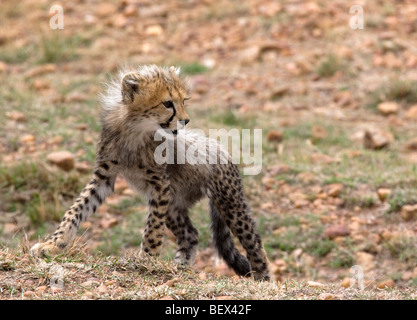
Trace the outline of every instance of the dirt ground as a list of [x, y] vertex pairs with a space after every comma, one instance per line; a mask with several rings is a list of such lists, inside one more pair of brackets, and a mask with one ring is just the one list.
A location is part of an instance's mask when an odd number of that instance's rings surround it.
[[[1, 3], [0, 22], [0, 298], [100, 298], [100, 291], [105, 298], [151, 299], [200, 299], [217, 297], [267, 299], [303, 298], [322, 299], [415, 299], [417, 280], [417, 5], [413, 0], [390, 1], [260, 0], [237, 1], [215, 0], [161, 1], [133, 0], [111, 1], [73, 1], [63, 4], [63, 29], [51, 29], [50, 21], [58, 22], [49, 1], [5, 1]], [[37, 260], [27, 255], [27, 248], [53, 232], [65, 211], [89, 180], [95, 157], [95, 147], [101, 127], [99, 97], [103, 84], [120, 67], [145, 64], [180, 66], [190, 81], [192, 92], [189, 103], [190, 127], [198, 129], [262, 129], [262, 169], [260, 174], [243, 176], [247, 196], [268, 254], [274, 279], [273, 284], [257, 284], [251, 292], [248, 280], [238, 279], [215, 254], [211, 244], [207, 201], [200, 203], [193, 209], [191, 217], [200, 231], [199, 251], [196, 263], [188, 272], [169, 264], [175, 249], [175, 238], [167, 231], [162, 258], [169, 262], [136, 262], [132, 255], [139, 247], [147, 211], [146, 201], [129, 188], [120, 176], [114, 194], [80, 229], [82, 253], [73, 253], [67, 258]], [[51, 287], [54, 264], [67, 269], [64, 290]], [[58, 166], [51, 161], [51, 153], [67, 150], [65, 164]], [[138, 280], [129, 274], [133, 269], [142, 274], [149, 272], [150, 278]], [[366, 289], [351, 291], [358, 274]], [[143, 282], [157, 291], [142, 292]], [[197, 284], [206, 288], [199, 293], [192, 291]], [[162, 271], [149, 271], [158, 263]], [[187, 277], [186, 285], [176, 279]]]

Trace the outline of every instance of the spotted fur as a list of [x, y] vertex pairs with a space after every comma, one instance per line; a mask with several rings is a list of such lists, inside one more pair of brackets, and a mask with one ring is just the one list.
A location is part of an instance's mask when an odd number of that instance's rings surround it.
[[[185, 80], [180, 75], [180, 70], [172, 67], [168, 69], [155, 66], [145, 66], [135, 70], [121, 73], [109, 83], [106, 94], [102, 96], [103, 107], [101, 136], [97, 148], [96, 163], [91, 180], [65, 214], [57, 230], [46, 242], [35, 245], [31, 250], [33, 255], [57, 254], [67, 247], [74, 239], [81, 222], [87, 220], [112, 192], [117, 174], [122, 175], [130, 185], [148, 198], [149, 208], [147, 221], [141, 244], [141, 254], [158, 255], [163, 242], [164, 228], [168, 227], [176, 237], [178, 248], [175, 258], [176, 262], [188, 265], [194, 263], [198, 241], [198, 231], [193, 225], [188, 215], [190, 208], [205, 195], [210, 199], [211, 226], [214, 243], [220, 255], [237, 274], [243, 276], [253, 276], [257, 279], [269, 280], [268, 262], [259, 233], [256, 230], [245, 195], [238, 168], [232, 163], [230, 155], [217, 142], [184, 130], [184, 134], [174, 138], [173, 142], [179, 145], [179, 139], [185, 139], [184, 148], [188, 148], [192, 144], [207, 148], [207, 158], [213, 150], [224, 161], [217, 164], [156, 164], [154, 153], [160, 142], [154, 140], [156, 130], [163, 128], [176, 132], [178, 121], [185, 125], [189, 120], [184, 104], [189, 95]], [[238, 238], [247, 254], [247, 259], [235, 247], [232, 234]], [[216, 148], [210, 148], [214, 143]]]

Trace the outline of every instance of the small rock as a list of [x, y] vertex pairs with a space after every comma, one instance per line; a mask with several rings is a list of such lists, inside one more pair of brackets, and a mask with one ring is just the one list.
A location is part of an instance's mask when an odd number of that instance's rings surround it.
[[342, 224], [338, 224], [340, 225], [334, 225], [327, 228], [326, 229], [324, 232], [325, 236], [329, 238], [329, 239], [333, 239], [337, 237], [344, 237], [349, 235], [350, 233], [350, 232], [347, 226]]
[[169, 287], [174, 287], [176, 283], [178, 283], [181, 279], [177, 277], [176, 277], [172, 279], [171, 279], [166, 282], [166, 285]]
[[328, 134], [324, 127], [318, 126], [313, 126], [311, 132], [312, 137], [316, 139], [322, 139], [326, 138]]
[[313, 281], [308, 281], [307, 284], [307, 286], [314, 288], [321, 288], [325, 287], [325, 285], [321, 283]]
[[417, 151], [417, 138], [415, 138], [411, 140], [406, 143], [405, 146], [406, 149], [412, 151]]
[[348, 277], [346, 277], [342, 280], [341, 285], [341, 286], [345, 288], [349, 288], [350, 286], [351, 279]]
[[336, 295], [331, 293], [322, 293], [317, 297], [319, 301], [320, 300], [340, 300], [341, 298], [341, 296], [340, 295]]
[[35, 291], [41, 293], [42, 293], [46, 292], [47, 288], [47, 286], [40, 286], [36, 288]]
[[20, 139], [21, 142], [25, 144], [29, 144], [35, 141], [35, 137], [34, 136], [30, 134], [25, 134], [27, 135], [22, 136]]
[[384, 115], [388, 115], [392, 114], [397, 113], [399, 109], [399, 105], [395, 102], [383, 102], [379, 104], [378, 103], [377, 109]]
[[198, 274], [198, 278], [203, 281], [207, 280], [207, 274], [203, 272], [201, 272]]
[[78, 172], [83, 173], [88, 173], [92, 171], [92, 167], [88, 162], [82, 161], [84, 162], [78, 162], [75, 164], [75, 168]]
[[315, 153], [311, 155], [310, 159], [312, 163], [317, 164], [331, 164], [337, 161], [333, 158], [327, 155], [318, 153]]
[[231, 300], [234, 298], [231, 296], [219, 296], [215, 297], [215, 300]]
[[55, 72], [57, 67], [56, 66], [55, 64], [45, 64], [33, 68], [26, 72], [25, 76], [31, 78], [33, 77], [44, 74], [48, 73]]
[[249, 64], [253, 63], [259, 58], [261, 51], [261, 50], [260, 46], [252, 46], [245, 49], [240, 52], [240, 59], [241, 63], [245, 64]]
[[101, 285], [96, 289], [98, 293], [103, 294], [109, 293], [108, 292], [108, 288], [103, 284]]
[[369, 271], [375, 268], [374, 257], [373, 255], [366, 252], [360, 251], [358, 252], [356, 252], [356, 263], [362, 267], [365, 272]]
[[114, 5], [110, 3], [102, 3], [95, 8], [95, 13], [96, 13], [98, 17], [102, 18], [107, 17], [112, 15], [117, 11], [117, 7]]
[[59, 152], [54, 152], [47, 155], [47, 160], [60, 168], [65, 171], [69, 171], [73, 169], [75, 165], [74, 157], [73, 154], [68, 151], [57, 151]]
[[19, 122], [24, 122], [26, 121], [26, 117], [23, 113], [13, 110], [15, 111], [6, 112], [6, 116], [10, 119]]
[[163, 28], [159, 25], [150, 25], [152, 26], [148, 26], [145, 31], [146, 35], [151, 36], [158, 36], [162, 34], [163, 32]]
[[405, 221], [409, 221], [413, 219], [416, 215], [417, 217], [417, 204], [415, 205], [404, 205], [401, 209], [401, 216]]
[[269, 190], [273, 188], [273, 187], [276, 183], [276, 179], [275, 179], [271, 177], [263, 177], [261, 181], [263, 185], [264, 185], [267, 190]]
[[160, 300], [176, 300], [172, 297], [170, 296], [164, 296], [159, 299]]
[[288, 267], [287, 268], [287, 263], [282, 259], [276, 259], [272, 264], [271, 268], [272, 273], [276, 275], [278, 274], [282, 274], [286, 271]]
[[332, 197], [338, 197], [340, 193], [340, 192], [343, 188], [343, 184], [338, 183], [334, 183], [327, 186], [328, 191], [327, 192], [328, 195]]
[[411, 106], [408, 110], [406, 114], [406, 118], [409, 119], [413, 120], [417, 120], [417, 105], [412, 105], [414, 106]]
[[23, 293], [23, 296], [27, 298], [31, 297], [35, 295], [35, 292], [31, 291], [27, 291]]
[[391, 194], [391, 190], [386, 188], [379, 188], [377, 191], [378, 198], [379, 198], [381, 202], [385, 202], [387, 199]]
[[377, 288], [379, 289], [383, 289], [390, 288], [394, 287], [395, 284], [393, 280], [392, 279], [388, 279], [384, 281], [382, 281], [382, 282], [378, 284]]
[[269, 142], [282, 142], [283, 138], [283, 134], [282, 132], [274, 131], [276, 130], [272, 130], [268, 132], [266, 137]]
[[363, 142], [364, 147], [368, 149], [377, 150], [387, 147], [394, 139], [393, 135], [389, 132], [376, 129], [372, 129], [374, 130], [366, 130], [364, 135]]
[[108, 229], [118, 224], [118, 219], [116, 218], [112, 218], [108, 219], [104, 218], [100, 220], [100, 226], [104, 229]]
[[384, 230], [381, 235], [381, 237], [385, 240], [389, 241], [393, 236], [392, 232], [388, 230]]
[[412, 279], [413, 277], [413, 272], [409, 271], [407, 271], [403, 273], [401, 278], [403, 281], [407, 281]]

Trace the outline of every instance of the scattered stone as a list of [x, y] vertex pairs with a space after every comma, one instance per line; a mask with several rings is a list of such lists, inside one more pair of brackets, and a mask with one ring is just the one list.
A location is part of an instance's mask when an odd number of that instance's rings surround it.
[[172, 279], [171, 279], [166, 282], [166, 285], [169, 287], [174, 287], [176, 283], [178, 283], [181, 279], [177, 277], [176, 277]]
[[413, 272], [409, 271], [405, 271], [402, 275], [401, 279], [404, 281], [407, 281], [412, 279], [413, 277]]
[[381, 235], [381, 237], [385, 240], [390, 241], [388, 240], [392, 239], [393, 235], [391, 231], [387, 230], [384, 230]]
[[349, 288], [350, 286], [351, 279], [348, 277], [346, 277], [342, 280], [341, 285], [341, 286], [345, 288]]
[[312, 163], [317, 164], [331, 164], [337, 161], [336, 160], [336, 159], [327, 155], [318, 153], [315, 153], [311, 155], [310, 159]]
[[373, 130], [366, 130], [364, 135], [363, 142], [364, 147], [368, 149], [377, 150], [387, 147], [394, 139], [393, 135], [389, 132], [376, 129], [371, 129]]
[[108, 293], [108, 289], [106, 285], [103, 284], [101, 285], [96, 289], [98, 293], [103, 294], [104, 294]]
[[332, 239], [336, 238], [337, 237], [345, 237], [349, 235], [350, 233], [350, 231], [346, 225], [340, 224], [338, 225], [334, 225], [329, 227], [325, 229], [324, 234], [327, 238]]
[[283, 138], [283, 133], [275, 130], [272, 130], [268, 132], [266, 137], [269, 142], [282, 142]]
[[117, 218], [112, 218], [108, 219], [106, 218], [102, 218], [100, 221], [100, 226], [104, 229], [108, 229], [118, 224], [118, 222], [119, 222]]
[[417, 120], [417, 105], [412, 105], [414, 106], [411, 106], [408, 110], [406, 114], [406, 118], [409, 119], [413, 120]]
[[417, 138], [415, 138], [409, 141], [405, 144], [405, 149], [412, 151], [417, 151]]
[[399, 107], [398, 103], [394, 102], [383, 102], [379, 104], [378, 103], [377, 109], [384, 115], [388, 115], [397, 113], [399, 109]]
[[405, 221], [409, 221], [413, 219], [413, 218], [417, 216], [417, 204], [415, 205], [404, 205], [401, 209], [401, 216]]
[[316, 298], [319, 300], [341, 300], [341, 295], [337, 295], [330, 293], [322, 293]]
[[40, 286], [38, 287], [34, 290], [38, 293], [45, 293], [48, 287], [46, 286]]
[[54, 152], [47, 155], [47, 160], [60, 168], [65, 171], [69, 171], [73, 169], [75, 165], [74, 157], [73, 154], [68, 151], [57, 151], [59, 152]]
[[31, 78], [39, 75], [43, 75], [43, 74], [55, 72], [57, 67], [56, 66], [55, 64], [45, 64], [43, 65], [37, 66], [33, 68], [26, 72], [26, 77]]
[[282, 274], [286, 271], [288, 267], [286, 261], [282, 259], [276, 259], [272, 264], [271, 269], [272, 273], [276, 275], [281, 274]]
[[249, 64], [253, 63], [257, 60], [258, 60], [261, 50], [260, 46], [255, 45], [247, 48], [241, 51], [239, 55], [241, 63], [245, 64]]
[[231, 296], [218, 296], [214, 299], [217, 300], [231, 300], [234, 298]]
[[387, 199], [391, 194], [391, 190], [386, 188], [379, 188], [377, 191], [378, 198], [379, 198], [381, 202], [385, 202]]
[[312, 137], [320, 140], [326, 138], [328, 134], [325, 128], [324, 128], [320, 126], [313, 126], [311, 132]]
[[170, 296], [164, 296], [159, 299], [160, 300], [176, 300], [172, 297]]
[[151, 36], [158, 36], [162, 34], [163, 32], [163, 28], [159, 25], [150, 25], [152, 26], [148, 26], [145, 31], [146, 35]]
[[314, 288], [321, 288], [325, 287], [325, 285], [321, 283], [313, 281], [308, 281], [307, 284], [307, 286]]
[[374, 257], [373, 255], [366, 252], [360, 251], [358, 252], [356, 252], [356, 263], [362, 267], [365, 272], [369, 271], [375, 268]]
[[201, 272], [198, 274], [198, 278], [203, 281], [207, 280], [207, 274], [203, 272]]
[[88, 162], [84, 161], [83, 162], [79, 162], [75, 163], [75, 168], [78, 172], [83, 173], [88, 173], [92, 171], [92, 167]]
[[26, 115], [18, 111], [12, 110], [14, 111], [6, 112], [6, 117], [12, 120], [19, 122], [25, 122], [26, 120]]
[[327, 186], [328, 191], [327, 192], [328, 195], [332, 197], [338, 197], [340, 193], [343, 188], [343, 184], [338, 183], [334, 183]]
[[110, 3], [102, 3], [96, 7], [95, 10], [96, 15], [101, 18], [107, 17], [113, 15], [117, 10], [116, 6]]
[[23, 293], [23, 295], [25, 298], [29, 298], [35, 295], [35, 292], [31, 291], [27, 291]]
[[20, 139], [20, 141], [24, 144], [30, 144], [35, 141], [35, 137], [34, 136], [30, 134], [25, 134], [27, 135], [23, 135]]
[[393, 280], [392, 279], [388, 279], [384, 281], [382, 281], [382, 282], [378, 284], [377, 288], [380, 289], [385, 289], [394, 287], [395, 284]]

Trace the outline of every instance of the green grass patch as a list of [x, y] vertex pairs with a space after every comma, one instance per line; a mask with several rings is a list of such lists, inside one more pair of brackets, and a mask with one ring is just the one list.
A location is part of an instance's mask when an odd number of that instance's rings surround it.
[[205, 66], [201, 64], [198, 62], [193, 62], [191, 63], [182, 63], [180, 64], [182, 73], [186, 74], [187, 75], [192, 75], [201, 74], [207, 72], [209, 69]]
[[316, 72], [319, 76], [325, 78], [333, 76], [336, 72], [341, 71], [345, 71], [346, 67], [342, 60], [333, 54], [328, 54], [330, 55], [325, 56], [319, 63], [317, 67]]
[[80, 175], [77, 171], [65, 172], [58, 170], [51, 170], [46, 167], [40, 162], [36, 163], [32, 162], [21, 162], [9, 167], [4, 166], [0, 166], [0, 189], [1, 195], [0, 208], [5, 211], [16, 212], [20, 212], [30, 217], [32, 223], [38, 226], [45, 222], [50, 220], [59, 221], [66, 208], [70, 203], [79, 193], [87, 181], [89, 177]]
[[375, 90], [369, 93], [367, 99], [367, 107], [371, 109], [376, 109], [377, 105], [382, 102], [387, 101], [395, 101], [399, 103], [408, 104], [412, 104], [417, 102], [417, 80], [402, 79], [396, 78], [391, 78], [391, 79], [382, 84]]

